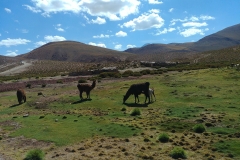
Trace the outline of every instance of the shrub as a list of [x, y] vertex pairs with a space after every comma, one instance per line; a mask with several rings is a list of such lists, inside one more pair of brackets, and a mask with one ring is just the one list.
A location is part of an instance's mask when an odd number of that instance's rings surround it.
[[121, 75], [124, 77], [132, 76], [133, 75], [133, 71], [129, 70], [127, 70]]
[[122, 111], [126, 111], [126, 108], [124, 107], [120, 110]]
[[186, 154], [184, 150], [185, 149], [183, 149], [180, 147], [176, 147], [170, 152], [170, 156], [175, 159], [181, 158], [185, 159], [186, 158]]
[[42, 88], [46, 87], [46, 84], [42, 84]]
[[164, 143], [169, 141], [169, 135], [167, 133], [163, 133], [159, 135], [158, 139], [159, 141]]
[[206, 130], [203, 124], [196, 124], [193, 128], [194, 132], [198, 133], [202, 133]]
[[79, 78], [78, 83], [85, 83], [88, 82], [84, 79], [80, 79]]
[[35, 150], [31, 150], [29, 151], [24, 159], [25, 160], [43, 160], [44, 158], [44, 154], [42, 150], [38, 149], [33, 149]]
[[31, 88], [31, 84], [28, 83], [26, 86], [26, 87]]
[[139, 72], [134, 72], [133, 75], [134, 76], [138, 77], [143, 75]]
[[140, 109], [136, 108], [132, 110], [130, 114], [132, 116], [142, 115], [141, 114], [141, 113]]
[[63, 81], [61, 80], [57, 80], [57, 83], [63, 83]]

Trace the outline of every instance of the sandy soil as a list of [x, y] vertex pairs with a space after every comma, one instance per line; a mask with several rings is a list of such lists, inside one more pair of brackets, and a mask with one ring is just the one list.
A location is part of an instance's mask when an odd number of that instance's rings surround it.
[[26, 70], [27, 68], [28, 67], [32, 65], [32, 62], [23, 61], [21, 66], [20, 64], [19, 66], [15, 67], [3, 72], [0, 72], [0, 76], [6, 76], [13, 75], [19, 73], [20, 73]]

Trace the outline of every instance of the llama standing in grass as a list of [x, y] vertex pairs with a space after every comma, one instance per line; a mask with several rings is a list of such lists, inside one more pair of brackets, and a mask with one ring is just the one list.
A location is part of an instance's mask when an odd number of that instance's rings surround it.
[[153, 96], [156, 102], [155, 92], [154, 94], [154, 89], [153, 88], [149, 88], [149, 96], [151, 100], [151, 102], [155, 101], [153, 99]]
[[17, 93], [17, 98], [20, 105], [22, 102], [22, 101], [26, 102], [26, 95], [24, 90], [22, 89], [18, 89], [16, 95]]
[[149, 102], [147, 103], [150, 103], [149, 91], [149, 87], [150, 83], [148, 82], [145, 83], [136, 84], [132, 84], [126, 93], [123, 98], [123, 103], [125, 103], [125, 102], [129, 97], [129, 96], [133, 94], [135, 97], [135, 103], [137, 103], [136, 101], [138, 98], [138, 102], [139, 104], [139, 99], [138, 95], [141, 95], [139, 94], [144, 93], [145, 95], [145, 104], [148, 97]]
[[83, 99], [82, 94], [84, 92], [86, 92], [87, 98], [88, 99], [90, 99], [90, 93], [93, 88], [95, 88], [96, 84], [96, 80], [93, 80], [92, 84], [91, 85], [87, 84], [78, 84], [77, 86], [80, 93], [79, 95], [81, 100]]

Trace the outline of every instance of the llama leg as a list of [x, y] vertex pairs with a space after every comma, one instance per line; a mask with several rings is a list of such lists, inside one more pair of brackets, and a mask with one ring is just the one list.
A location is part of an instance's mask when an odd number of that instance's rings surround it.
[[80, 99], [82, 100], [83, 99], [82, 95], [83, 91], [80, 91]]
[[25, 103], [26, 101], [26, 96], [23, 96], [23, 99]]

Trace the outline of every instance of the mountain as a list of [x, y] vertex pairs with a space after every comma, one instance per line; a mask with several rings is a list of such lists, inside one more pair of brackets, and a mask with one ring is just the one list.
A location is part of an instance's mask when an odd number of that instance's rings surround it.
[[188, 56], [194, 56], [198, 53], [212, 50], [216, 50], [225, 48], [233, 46], [240, 44], [240, 24], [236, 24], [238, 25], [231, 26], [213, 34], [207, 36], [203, 38], [196, 42], [182, 43], [159, 44], [149, 44], [139, 48], [130, 48], [124, 51], [127, 52], [141, 55], [136, 58], [141, 59], [143, 59], [140, 57], [145, 57], [147, 61], [148, 60], [157, 60], [164, 61], [180, 59], [187, 59], [191, 58]]
[[20, 61], [19, 59], [14, 57], [2, 56], [0, 54], [0, 65], [4, 65], [10, 63], [14, 63]]
[[104, 48], [90, 45], [74, 41], [63, 41], [59, 42], [51, 42], [33, 50], [31, 52], [18, 56], [25, 59], [51, 60], [63, 61], [84, 62], [115, 62], [124, 60], [128, 57], [132, 55], [132, 53], [122, 52]]

